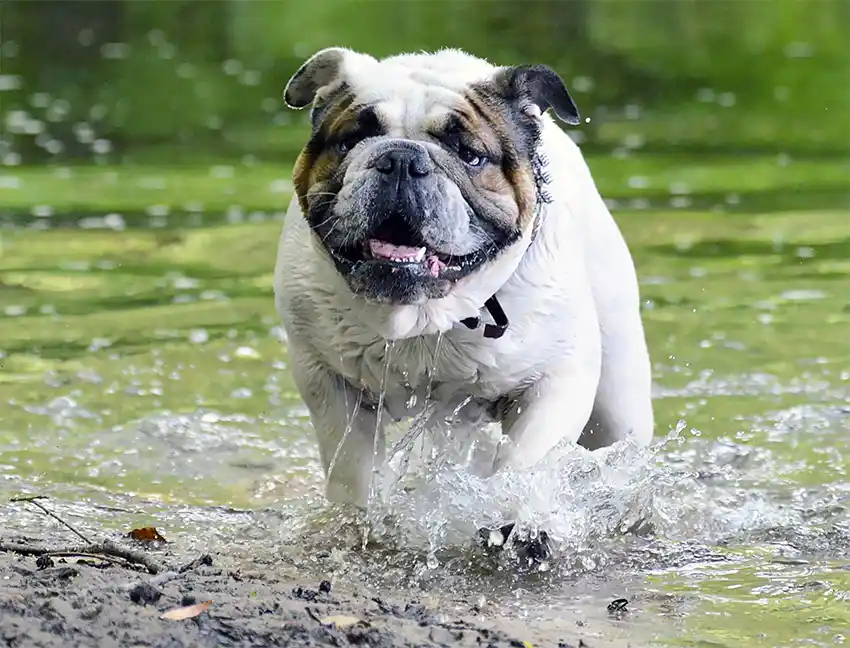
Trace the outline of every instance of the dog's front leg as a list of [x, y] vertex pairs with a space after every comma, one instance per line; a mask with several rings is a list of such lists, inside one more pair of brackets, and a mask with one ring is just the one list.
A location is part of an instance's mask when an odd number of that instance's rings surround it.
[[583, 338], [570, 355], [555, 366], [549, 368], [508, 407], [502, 422], [502, 432], [510, 438], [511, 444], [501, 444], [494, 459], [494, 471], [506, 466], [519, 470], [531, 467], [563, 440], [578, 441], [591, 415], [601, 369], [601, 355], [599, 335], [590, 335]]
[[333, 503], [350, 503], [363, 508], [367, 508], [374, 467], [382, 464], [385, 457], [385, 442], [383, 425], [379, 421], [374, 405], [365, 401], [365, 393], [352, 387], [343, 377], [332, 372], [322, 365], [300, 357], [293, 365], [293, 375], [298, 389], [308, 409], [318, 442], [321, 460], [326, 478], [326, 497]]

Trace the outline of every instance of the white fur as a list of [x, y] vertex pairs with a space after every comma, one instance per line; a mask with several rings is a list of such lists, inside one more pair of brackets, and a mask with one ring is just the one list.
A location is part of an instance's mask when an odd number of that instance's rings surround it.
[[[516, 406], [502, 424], [512, 443], [501, 446], [489, 469], [531, 467], [563, 440], [578, 441], [586, 427], [594, 433], [582, 441], [591, 447], [607, 445], [630, 435], [645, 445], [652, 438], [651, 369], [640, 316], [638, 284], [631, 256], [576, 144], [545, 114], [540, 116], [542, 152], [548, 161], [550, 203], [544, 206], [533, 242], [530, 231], [492, 263], [458, 283], [447, 297], [409, 306], [376, 305], [354, 296], [309, 228], [294, 198], [281, 235], [275, 274], [276, 304], [287, 332], [295, 382], [311, 414], [326, 471], [337, 454], [327, 491], [328, 499], [365, 505], [375, 459], [383, 461], [383, 427], [372, 410], [356, 406], [359, 388], [386, 393], [384, 420], [416, 413], [431, 380], [437, 387], [430, 396], [450, 410], [465, 395], [489, 401], [506, 394], [516, 395]], [[452, 49], [436, 53], [404, 55], [380, 61], [347, 51], [340, 74], [365, 100], [378, 102], [384, 115], [392, 115], [400, 136], [412, 137], [427, 116], [450, 105], [451, 98], [470, 83], [492, 75], [497, 68], [482, 60]], [[486, 319], [482, 304], [495, 293], [511, 322], [506, 335], [491, 340], [459, 323], [462, 318], [479, 315]], [[410, 394], [418, 394], [418, 407], [409, 408]]]

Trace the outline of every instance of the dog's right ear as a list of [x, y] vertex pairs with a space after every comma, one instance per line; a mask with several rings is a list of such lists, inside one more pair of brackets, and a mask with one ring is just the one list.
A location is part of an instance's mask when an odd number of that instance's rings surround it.
[[283, 95], [284, 102], [290, 107], [296, 109], [303, 109], [313, 103], [319, 90], [332, 84], [341, 79], [344, 72], [343, 67], [346, 58], [355, 54], [349, 50], [337, 47], [332, 47], [321, 50], [308, 59], [294, 74], [287, 83]]

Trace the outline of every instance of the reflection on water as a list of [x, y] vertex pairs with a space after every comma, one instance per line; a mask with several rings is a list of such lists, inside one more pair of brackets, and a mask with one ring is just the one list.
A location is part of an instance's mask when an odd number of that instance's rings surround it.
[[[324, 503], [318, 455], [306, 415], [288, 375], [284, 336], [273, 314], [270, 275], [278, 221], [179, 230], [164, 244], [153, 230], [11, 232], [2, 260], [4, 304], [19, 304], [0, 319], [4, 369], [0, 389], [4, 405], [0, 434], [3, 494], [51, 494], [64, 516], [91, 533], [153, 522], [180, 546], [280, 552], [302, 580], [332, 574], [340, 584], [423, 590], [448, 605], [452, 596], [483, 597], [489, 609], [530, 618], [562, 618], [571, 610], [602, 610], [611, 598], [630, 598], [629, 618], [610, 622], [613, 634], [632, 626], [675, 642], [680, 636], [725, 645], [787, 645], [807, 641], [829, 646], [850, 622], [845, 606], [850, 593], [850, 483], [846, 476], [850, 437], [846, 338], [849, 265], [833, 251], [848, 235], [841, 212], [739, 216], [729, 222], [691, 212], [670, 214], [617, 212], [640, 268], [648, 333], [655, 363], [658, 433], [654, 447], [642, 451], [625, 444], [595, 453], [563, 447], [534, 472], [482, 480], [447, 462], [423, 462], [424, 450], [414, 455], [400, 489], [388, 474], [365, 549], [361, 516]], [[499, 522], [501, 512], [516, 510], [524, 523], [543, 525], [558, 544], [556, 556], [545, 573], [523, 573], [509, 555], [486, 556], [471, 542], [478, 527]], [[47, 518], [18, 504], [0, 509], [0, 524], [11, 532], [61, 534]], [[236, 268], [221, 251], [235, 246], [252, 252]], [[671, 621], [660, 630], [657, 614]]]

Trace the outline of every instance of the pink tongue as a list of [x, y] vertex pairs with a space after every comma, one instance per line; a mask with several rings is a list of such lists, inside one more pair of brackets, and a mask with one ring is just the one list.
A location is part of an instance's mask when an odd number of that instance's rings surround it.
[[441, 261], [440, 261], [436, 255], [432, 255], [427, 258], [426, 263], [430, 274], [435, 278], [440, 276], [441, 272], [445, 269], [446, 265]]
[[369, 247], [371, 252], [374, 257], [384, 259], [393, 259], [407, 261], [421, 261], [424, 257], [426, 248], [397, 245], [374, 239], [369, 240], [369, 241]]

